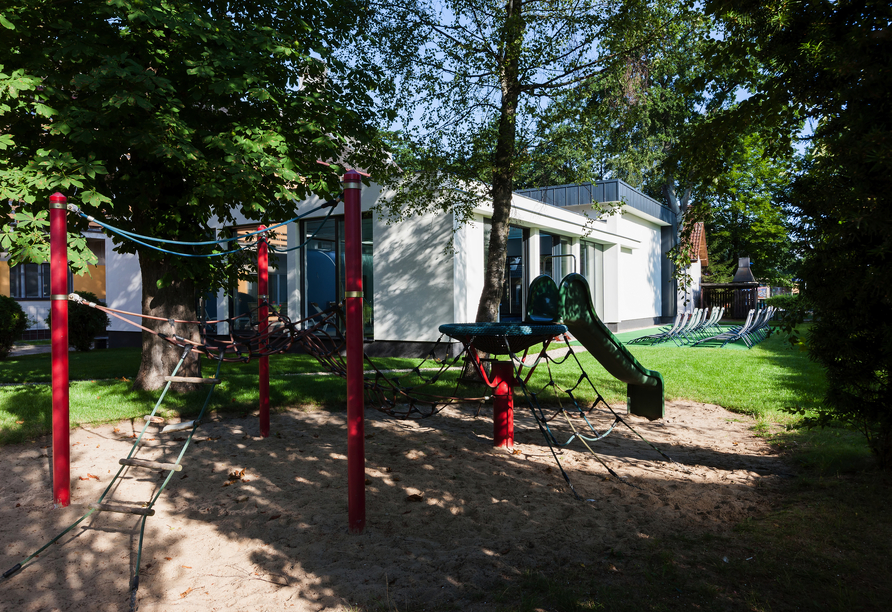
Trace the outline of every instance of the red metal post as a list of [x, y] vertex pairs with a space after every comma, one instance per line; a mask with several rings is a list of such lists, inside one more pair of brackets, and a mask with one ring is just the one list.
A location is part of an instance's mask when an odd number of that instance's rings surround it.
[[361, 224], [361, 174], [352, 170], [345, 174], [343, 182], [345, 207], [345, 276], [347, 388], [348, 450], [348, 526], [351, 533], [362, 533], [365, 525], [364, 417], [363, 353]]
[[69, 387], [68, 287], [67, 220], [67, 198], [59, 192], [50, 196], [50, 201], [51, 283], [52, 394], [53, 468], [53, 497], [55, 507], [67, 507], [70, 503]]
[[500, 447], [513, 448], [514, 442], [513, 403], [513, 392], [514, 372], [512, 363], [509, 361], [493, 362], [491, 372], [492, 382], [496, 387], [493, 395], [494, 415], [494, 447]]
[[[268, 242], [266, 234], [258, 234], [258, 294], [259, 308], [258, 312], [260, 341], [260, 351], [263, 352], [267, 347], [268, 320], [269, 314], [267, 303], [269, 298], [268, 277]], [[268, 437], [270, 432], [269, 397], [269, 369], [268, 356], [260, 356], [259, 361], [259, 383], [260, 433], [261, 437]], [[266, 226], [260, 225], [257, 230], [265, 230]]]

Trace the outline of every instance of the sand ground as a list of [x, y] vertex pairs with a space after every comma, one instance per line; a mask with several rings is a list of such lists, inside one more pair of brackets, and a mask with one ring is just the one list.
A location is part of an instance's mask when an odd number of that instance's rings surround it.
[[[183, 461], [184, 471], [175, 475], [146, 523], [137, 605], [141, 611], [282, 610], [308, 611], [349, 609], [350, 605], [389, 602], [414, 608], [492, 609], [481, 596], [493, 582], [532, 568], [548, 572], [573, 563], [590, 563], [612, 551], [633, 554], [650, 539], [678, 533], [725, 532], [746, 517], [762, 515], [771, 508], [783, 478], [793, 469], [751, 432], [751, 420], [713, 405], [669, 401], [665, 420], [652, 422], [629, 416], [629, 423], [679, 463], [671, 464], [623, 427], [594, 446], [600, 457], [627, 482], [619, 482], [579, 444], [563, 452], [561, 460], [583, 501], [574, 499], [533, 421], [518, 408], [515, 453], [492, 448], [491, 413], [474, 416], [474, 409], [453, 408], [434, 418], [413, 422], [389, 420], [369, 409], [366, 422], [367, 526], [360, 536], [347, 531], [346, 434], [344, 413], [294, 408], [272, 415], [272, 437], [259, 438], [256, 418], [216, 418], [199, 429]], [[72, 432], [72, 506], [52, 509], [50, 438], [0, 448], [0, 459], [7, 469], [0, 485], [0, 571], [5, 571], [74, 522], [107, 486], [143, 422], [127, 422], [77, 429]], [[13, 577], [0, 583], [0, 610], [41, 611], [129, 610], [129, 584], [136, 562], [140, 520], [133, 516], [99, 512], [88, 518]], [[131, 468], [112, 495], [115, 500], [148, 500], [162, 480], [156, 472]], [[183, 445], [184, 434], [160, 436], [153, 427], [137, 457], [172, 460]]]

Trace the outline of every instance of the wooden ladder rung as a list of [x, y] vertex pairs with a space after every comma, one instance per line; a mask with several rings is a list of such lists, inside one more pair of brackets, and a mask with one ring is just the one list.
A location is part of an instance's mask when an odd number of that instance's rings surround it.
[[119, 460], [119, 464], [122, 465], [131, 466], [170, 471], [182, 471], [182, 465], [174, 463], [166, 463], [134, 458], [123, 458]]
[[199, 421], [190, 421], [186, 422], [178, 423], [165, 426], [160, 433], [168, 433], [181, 431], [185, 430], [190, 429], [199, 424]]
[[145, 516], [152, 516], [156, 513], [152, 508], [128, 506], [104, 503], [94, 502], [89, 505], [89, 507], [95, 510], [138, 515]]
[[207, 384], [219, 384], [222, 380], [218, 378], [188, 377], [177, 376], [164, 376], [165, 381], [173, 382]]

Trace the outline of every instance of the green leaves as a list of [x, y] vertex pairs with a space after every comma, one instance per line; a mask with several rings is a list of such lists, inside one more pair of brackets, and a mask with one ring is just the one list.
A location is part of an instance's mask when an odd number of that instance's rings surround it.
[[[45, 209], [47, 194], [60, 190], [87, 212], [136, 233], [188, 240], [206, 236], [211, 217], [233, 223], [237, 208], [268, 223], [293, 216], [291, 198], [304, 196], [311, 187], [324, 197], [340, 192], [339, 169], [316, 164], [316, 159], [341, 159], [350, 167], [362, 167], [381, 177], [391, 170], [374, 126], [371, 96], [380, 72], [364, 63], [344, 62], [333, 56], [332, 44], [355, 38], [360, 22], [348, 6], [313, 0], [297, 5], [270, 0], [221, 12], [200, 10], [187, 0], [112, 0], [100, 3], [47, 3], [42, 0], [17, 0], [15, 7], [0, 8], [4, 20], [15, 24], [15, 29], [0, 28], [0, 199], [15, 201], [19, 209], [34, 215]], [[227, 285], [233, 266], [208, 260], [176, 260], [124, 241], [117, 248], [128, 253], [141, 249], [141, 262], [163, 259], [168, 277], [188, 276], [209, 289]], [[19, 257], [43, 258], [43, 231], [36, 218], [7, 227], [4, 234]], [[85, 222], [72, 216], [72, 228], [83, 229]]]

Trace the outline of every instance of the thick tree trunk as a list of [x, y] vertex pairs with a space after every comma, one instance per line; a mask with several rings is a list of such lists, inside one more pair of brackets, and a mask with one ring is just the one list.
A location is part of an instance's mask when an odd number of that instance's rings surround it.
[[476, 317], [477, 322], [497, 321], [504, 284], [507, 255], [507, 244], [513, 189], [513, 178], [515, 173], [516, 137], [516, 112], [521, 91], [519, 69], [519, 59], [525, 26], [521, 13], [521, 3], [514, 0], [506, 0], [507, 15], [501, 50], [501, 100], [498, 136], [494, 155], [492, 179], [493, 213], [490, 240], [483, 287]]
[[[158, 288], [158, 281], [169, 268], [168, 262], [149, 257], [139, 252], [142, 284], [142, 314], [168, 319], [197, 320], [195, 284], [191, 279], [180, 277], [164, 288]], [[170, 375], [183, 353], [182, 349], [166, 341], [155, 334], [142, 331], [142, 355], [139, 370], [133, 384], [133, 390], [157, 390], [166, 385], [164, 377]], [[169, 335], [175, 335], [195, 341], [199, 340], [199, 331], [197, 325], [178, 324], [171, 326], [168, 322], [143, 319], [144, 326], [157, 332]], [[192, 351], [176, 375], [181, 376], [197, 377], [201, 375], [198, 354]], [[197, 389], [200, 385], [176, 382], [172, 388], [178, 391], [189, 391]]]

